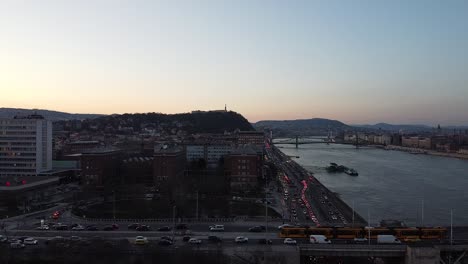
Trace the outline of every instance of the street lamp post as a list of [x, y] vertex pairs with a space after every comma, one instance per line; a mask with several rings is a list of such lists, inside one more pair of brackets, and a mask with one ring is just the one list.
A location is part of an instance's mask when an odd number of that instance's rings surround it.
[[196, 219], [198, 222], [199, 216], [199, 192], [197, 189], [196, 195], [197, 193], [196, 199], [197, 197], [196, 202]]
[[176, 227], [175, 222], [175, 213], [176, 207], [174, 204], [173, 209], [173, 226], [172, 235], [172, 239], [174, 242], [175, 230]]
[[115, 203], [115, 190], [112, 191], [113, 197], [113, 218], [115, 221], [116, 216]]

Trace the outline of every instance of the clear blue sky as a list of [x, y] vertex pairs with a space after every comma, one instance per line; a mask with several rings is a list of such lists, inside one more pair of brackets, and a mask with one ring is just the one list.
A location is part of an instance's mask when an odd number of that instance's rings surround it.
[[260, 0], [212, 1], [125, 1], [5, 0], [0, 2], [0, 107], [44, 108], [72, 112], [101, 113], [145, 112], [153, 111], [171, 113], [223, 108], [226, 103], [229, 109], [242, 113], [251, 121], [266, 119], [289, 119], [319, 117], [338, 119], [347, 123], [372, 123], [376, 122], [442, 124], [468, 124], [468, 1], [458, 0], [442, 1], [383, 1], [379, 0], [267, 1]]

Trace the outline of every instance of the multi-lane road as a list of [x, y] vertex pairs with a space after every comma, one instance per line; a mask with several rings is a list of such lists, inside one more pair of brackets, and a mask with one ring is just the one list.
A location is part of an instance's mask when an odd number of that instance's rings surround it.
[[363, 226], [367, 224], [362, 217], [357, 214], [336, 195], [323, 185], [309, 172], [274, 147], [267, 149], [268, 158], [278, 167], [280, 180], [283, 186], [283, 194], [284, 204], [288, 213], [292, 215], [295, 221], [301, 223], [305, 222], [323, 226], [327, 225], [338, 226]]

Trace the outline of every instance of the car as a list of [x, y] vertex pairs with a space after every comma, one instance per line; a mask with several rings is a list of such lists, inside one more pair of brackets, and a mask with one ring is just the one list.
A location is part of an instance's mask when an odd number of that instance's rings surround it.
[[235, 243], [246, 243], [248, 242], [248, 238], [243, 236], [239, 236], [235, 238]]
[[283, 224], [279, 226], [278, 225], [278, 230], [280, 230], [284, 228], [296, 227], [294, 225], [290, 224]]
[[0, 243], [6, 243], [8, 240], [8, 238], [2, 235], [0, 235]]
[[182, 238], [183, 242], [187, 242], [192, 238], [189, 236], [185, 236]]
[[291, 238], [285, 238], [283, 242], [284, 244], [289, 245], [296, 245], [297, 243], [297, 241]]
[[50, 238], [44, 242], [47, 244], [49, 244], [51, 242], [60, 242], [65, 241], [65, 238], [61, 236], [56, 236], [52, 238]]
[[38, 240], [35, 239], [31, 237], [29, 237], [25, 239], [24, 238], [23, 243], [26, 245], [36, 245], [38, 244]]
[[68, 239], [70, 239], [70, 241], [77, 242], [77, 241], [81, 241], [81, 237], [77, 236], [72, 236]]
[[27, 236], [20, 236], [22, 237], [18, 237], [17, 240], [21, 241], [23, 243], [25, 239], [30, 238]]
[[264, 229], [260, 226], [256, 226], [249, 228], [248, 232], [249, 231], [250, 232], [262, 232]]
[[222, 239], [216, 236], [208, 236], [208, 241], [217, 243], [222, 242]]
[[171, 242], [173, 242], [173, 239], [171, 237], [167, 236], [163, 236], [159, 239], [162, 240], [167, 240]]
[[162, 239], [160, 240], [159, 240], [158, 244], [164, 246], [169, 246], [173, 244], [173, 242], [168, 240]]
[[26, 246], [22, 243], [18, 242], [12, 242], [14, 243], [10, 243], [10, 248], [15, 249], [20, 249], [25, 247]]
[[193, 244], [201, 244], [202, 242], [203, 241], [197, 238], [190, 238], [188, 242], [188, 243]]
[[135, 240], [135, 244], [138, 245], [146, 245], [148, 242], [147, 238], [142, 236], [136, 236]]
[[165, 226], [158, 228], [157, 231], [169, 231], [172, 229], [168, 226]]
[[99, 229], [95, 226], [88, 226], [87, 225], [86, 230], [91, 231], [98, 231]]
[[179, 230], [188, 229], [187, 225], [185, 224], [178, 224], [177, 226], [176, 224], [176, 229]]
[[73, 229], [71, 230], [76, 231], [81, 231], [85, 230], [85, 227], [81, 226], [83, 225], [78, 225], [71, 228]]
[[119, 225], [117, 224], [113, 224], [111, 225], [114, 230], [118, 230], [119, 229]]
[[274, 243], [272, 241], [271, 239], [259, 239], [258, 243], [261, 244], [266, 244], [270, 245]]
[[335, 220], [339, 219], [334, 215], [333, 215], [330, 217], [334, 220]]
[[140, 226], [140, 224], [138, 223], [135, 223], [128, 225], [128, 229], [133, 229], [134, 230]]
[[53, 227], [57, 230], [68, 230], [68, 225], [67, 225], [60, 224]]
[[353, 241], [354, 243], [359, 244], [363, 243], [367, 243], [367, 238], [354, 238]]
[[136, 228], [137, 231], [150, 231], [151, 227], [150, 229], [150, 226], [146, 225], [142, 225]]
[[112, 231], [115, 229], [111, 226], [106, 226], [101, 230], [108, 231]]
[[50, 229], [48, 225], [43, 225], [38, 227], [34, 228], [37, 230], [49, 230]]
[[212, 225], [214, 226], [210, 226], [209, 229], [211, 231], [223, 231], [225, 230], [224, 225]]

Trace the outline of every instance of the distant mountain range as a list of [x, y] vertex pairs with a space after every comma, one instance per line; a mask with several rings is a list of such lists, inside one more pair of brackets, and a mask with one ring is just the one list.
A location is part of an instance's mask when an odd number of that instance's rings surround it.
[[54, 121], [75, 120], [81, 120], [90, 119], [102, 116], [104, 115], [99, 114], [75, 114], [63, 112], [55, 111], [40, 109], [32, 109], [10, 108], [5, 108], [1, 107], [0, 110], [0, 118], [12, 118], [17, 115], [28, 115], [36, 113], [43, 116], [47, 119]]

